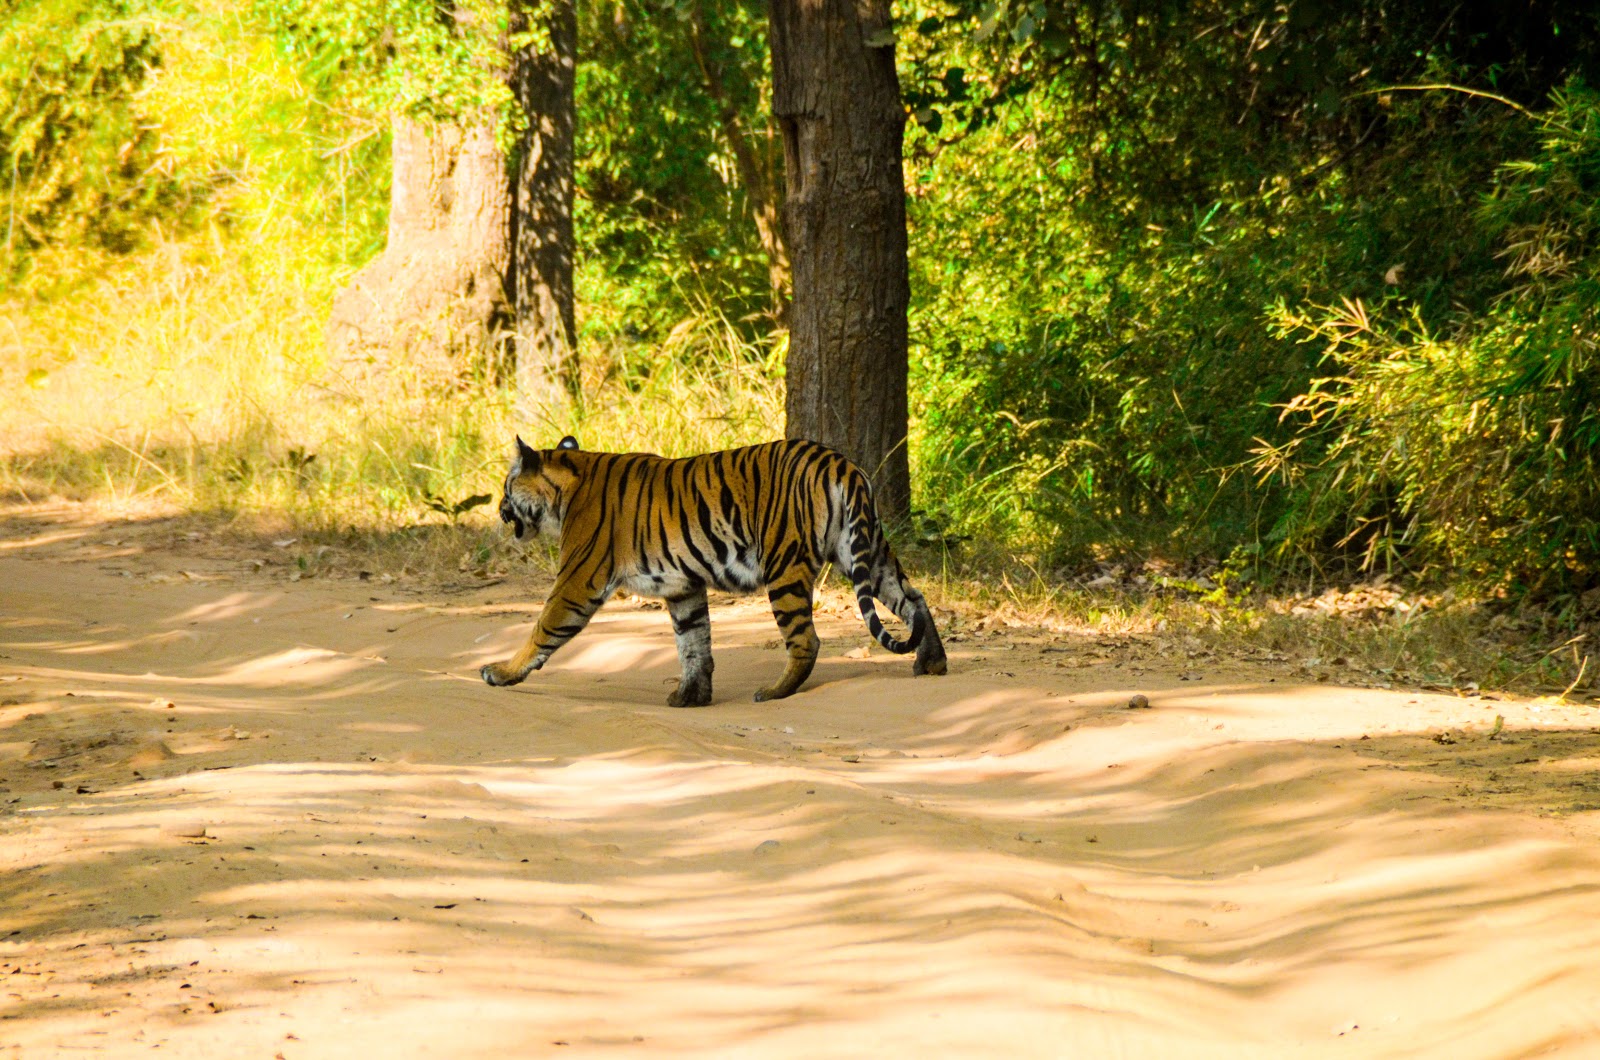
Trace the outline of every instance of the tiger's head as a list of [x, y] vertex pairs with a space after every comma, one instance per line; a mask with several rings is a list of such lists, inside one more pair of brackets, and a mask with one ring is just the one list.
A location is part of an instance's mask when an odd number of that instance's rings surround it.
[[516, 453], [506, 478], [499, 513], [503, 521], [512, 525], [516, 537], [521, 538], [530, 530], [536, 536], [542, 532], [558, 538], [565, 507], [563, 499], [578, 476], [571, 462], [560, 455], [578, 449], [577, 441], [571, 436], [564, 437], [555, 450], [540, 451], [532, 449], [518, 436], [516, 440]]

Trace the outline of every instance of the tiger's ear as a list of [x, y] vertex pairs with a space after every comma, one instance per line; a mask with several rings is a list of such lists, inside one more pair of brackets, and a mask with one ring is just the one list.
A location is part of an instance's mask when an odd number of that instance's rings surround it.
[[517, 449], [518, 463], [525, 468], [538, 465], [539, 459], [537, 452], [527, 445], [518, 435], [515, 440]]
[[569, 435], [562, 438], [557, 447], [558, 450], [578, 450], [579, 446], [577, 440], [572, 436]]

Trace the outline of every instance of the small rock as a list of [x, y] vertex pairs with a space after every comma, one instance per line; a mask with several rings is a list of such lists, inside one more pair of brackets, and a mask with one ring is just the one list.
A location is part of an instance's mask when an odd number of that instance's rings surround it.
[[142, 742], [126, 760], [128, 766], [135, 769], [147, 768], [175, 758], [175, 754], [165, 742], [158, 738], [152, 738]]
[[1128, 709], [1146, 709], [1150, 707], [1150, 703], [1147, 696], [1143, 694], [1135, 694], [1129, 700], [1127, 704]]
[[781, 844], [778, 840], [770, 839], [762, 842], [755, 847], [753, 853], [757, 855], [764, 855], [772, 853], [778, 850]]

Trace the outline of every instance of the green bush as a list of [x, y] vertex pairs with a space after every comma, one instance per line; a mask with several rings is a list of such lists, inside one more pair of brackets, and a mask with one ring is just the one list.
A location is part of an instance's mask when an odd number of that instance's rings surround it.
[[1519, 594], [1547, 595], [1586, 590], [1600, 578], [1600, 356], [1600, 93], [1574, 85], [1556, 96], [1537, 120], [1538, 142], [1530, 157], [1502, 164], [1472, 218], [1503, 267], [1496, 295], [1480, 310], [1461, 309], [1435, 324], [1412, 299], [1396, 297], [1370, 307], [1354, 299], [1336, 308], [1280, 312], [1280, 333], [1324, 346], [1325, 368], [1330, 370], [1285, 410], [1298, 429], [1290, 441], [1263, 453], [1258, 466], [1293, 485], [1292, 499], [1275, 533], [1285, 549], [1312, 552], [1331, 535], [1356, 543], [1370, 561], [1404, 558], [1415, 565], [1431, 564]]
[[4, 230], [5, 267], [0, 268], [0, 288], [19, 279], [32, 252], [45, 245], [67, 243], [120, 251], [129, 249], [151, 218], [181, 219], [188, 211], [194, 189], [164, 170], [157, 155], [158, 136], [140, 120], [133, 98], [161, 63], [155, 29], [137, 10], [137, 0], [23, 0], [0, 31], [0, 121], [0, 223]]

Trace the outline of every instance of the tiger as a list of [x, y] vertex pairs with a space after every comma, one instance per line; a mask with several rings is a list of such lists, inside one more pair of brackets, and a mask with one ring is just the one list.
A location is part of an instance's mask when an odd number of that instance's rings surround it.
[[[787, 440], [682, 458], [583, 451], [569, 434], [552, 450], [533, 450], [518, 435], [498, 514], [520, 540], [527, 532], [559, 539], [559, 565], [555, 584], [528, 640], [509, 660], [483, 665], [479, 676], [491, 686], [518, 685], [582, 630], [603, 603], [619, 589], [664, 599], [675, 635], [682, 676], [666, 702], [672, 707], [702, 707], [712, 703], [712, 660], [707, 590], [750, 593], [764, 587], [787, 651], [787, 665], [777, 682], [754, 693], [756, 703], [792, 695], [811, 675], [821, 646], [813, 622], [813, 589], [824, 564], [834, 563], [851, 579], [862, 618], [876, 641], [895, 654], [915, 653], [913, 674], [944, 675], [948, 660], [927, 601], [909, 582], [883, 535], [867, 475], [841, 453], [813, 441]], [[910, 630], [906, 640], [897, 640], [884, 628], [873, 599], [881, 599]]]

